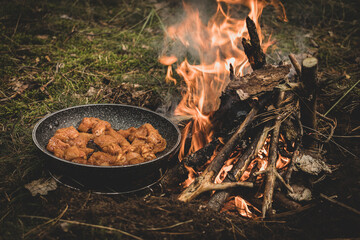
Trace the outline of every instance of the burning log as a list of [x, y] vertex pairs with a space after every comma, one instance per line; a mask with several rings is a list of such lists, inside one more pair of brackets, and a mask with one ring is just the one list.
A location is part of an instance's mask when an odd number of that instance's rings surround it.
[[195, 198], [200, 194], [211, 189], [208, 185], [213, 183], [213, 178], [221, 169], [225, 161], [233, 149], [239, 141], [243, 136], [246, 130], [249, 125], [255, 118], [258, 111], [264, 107], [267, 101], [269, 96], [265, 96], [254, 106], [238, 129], [224, 146], [205, 170], [192, 184], [179, 195], [178, 199], [182, 201], [186, 202], [190, 201]]
[[267, 65], [259, 69], [258, 69], [250, 74], [240, 78], [235, 79], [229, 83], [227, 88], [230, 90], [235, 90], [239, 96], [241, 100], [244, 100], [259, 93], [273, 91], [274, 88], [278, 86], [281, 81], [283, 81], [290, 72], [290, 65], [283, 65], [278, 67], [271, 65]]
[[188, 171], [186, 167], [190, 167], [194, 169], [194, 170], [198, 170], [202, 166], [209, 160], [213, 153], [215, 149], [220, 143], [219, 139], [215, 139], [197, 151], [191, 154], [184, 158], [181, 162], [177, 162], [175, 166], [168, 170], [167, 174], [162, 178], [161, 182], [162, 186], [166, 189], [168, 188], [172, 188], [177, 186], [181, 183], [185, 181], [188, 175]]
[[[302, 124], [316, 131], [317, 126], [316, 119], [316, 112], [317, 92], [317, 88], [318, 84], [317, 79], [317, 74], [318, 60], [312, 56], [311, 58], [307, 58], [303, 61], [302, 65], [301, 76], [300, 81], [304, 84], [303, 99], [300, 101], [301, 119]], [[308, 149], [314, 147], [314, 138], [308, 134], [304, 134], [303, 139], [303, 146]]]
[[244, 48], [244, 51], [246, 55], [253, 70], [259, 69], [263, 67], [266, 63], [266, 60], [265, 55], [260, 45], [260, 41], [254, 21], [247, 17], [246, 20], [246, 25], [250, 36], [250, 40], [248, 40], [244, 38], [242, 38], [242, 44]]
[[[257, 137], [255, 137], [252, 143], [246, 150], [239, 159], [235, 165], [228, 173], [223, 182], [238, 182], [245, 171], [254, 157], [259, 151], [262, 147], [265, 142], [267, 136], [270, 129], [268, 127], [264, 127], [262, 132], [259, 133]], [[213, 195], [208, 203], [208, 207], [216, 211], [220, 211], [226, 200], [232, 193], [229, 191], [221, 191], [217, 192]]]

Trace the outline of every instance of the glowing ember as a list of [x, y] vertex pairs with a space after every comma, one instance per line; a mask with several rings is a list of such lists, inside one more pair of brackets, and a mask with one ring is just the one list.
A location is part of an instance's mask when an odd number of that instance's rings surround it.
[[241, 216], [249, 218], [252, 218], [257, 217], [250, 211], [248, 206], [251, 205], [251, 204], [247, 202], [242, 198], [238, 196], [236, 196], [235, 199], [235, 204], [236, 208]]

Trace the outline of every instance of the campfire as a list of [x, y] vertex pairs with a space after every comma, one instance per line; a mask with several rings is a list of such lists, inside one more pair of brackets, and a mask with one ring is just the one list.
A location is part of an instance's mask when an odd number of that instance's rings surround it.
[[[266, 49], [275, 42], [269, 38], [265, 40], [258, 20], [264, 7], [272, 5], [282, 20], [287, 21], [283, 5], [278, 1], [225, 1], [218, 1], [216, 14], [205, 25], [202, 21], [199, 12], [190, 5], [183, 4], [187, 15], [182, 22], [167, 29], [167, 38], [181, 43], [188, 51], [188, 58], [181, 59], [168, 47], [158, 61], [167, 66], [166, 82], [177, 84], [174, 72], [180, 77], [184, 88], [183, 97], [173, 115], [180, 116], [182, 129], [182, 141], [177, 164], [170, 169], [161, 181], [162, 186], [167, 189], [180, 190], [179, 200], [187, 202], [205, 195], [208, 207], [218, 211], [237, 212], [242, 216], [250, 218], [262, 218], [285, 214], [284, 210], [299, 211], [308, 207], [305, 202], [311, 199], [311, 191], [308, 185], [310, 177], [322, 173], [331, 173], [330, 167], [325, 164], [319, 152], [320, 137], [316, 134], [317, 122], [321, 121], [324, 129], [332, 131], [337, 123], [316, 112], [317, 59], [312, 57], [304, 59], [301, 66], [292, 54], [289, 57], [294, 69], [288, 64], [271, 65], [266, 62]], [[234, 17], [240, 5], [250, 10], [246, 18], [240, 19]]]

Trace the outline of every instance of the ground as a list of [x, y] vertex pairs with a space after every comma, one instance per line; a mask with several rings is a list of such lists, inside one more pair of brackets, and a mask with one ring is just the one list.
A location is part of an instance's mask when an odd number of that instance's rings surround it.
[[[268, 61], [274, 63], [287, 60], [288, 53], [295, 53], [300, 59], [305, 53], [318, 57], [320, 80], [326, 82], [320, 94], [319, 111], [325, 113], [331, 109], [327, 116], [336, 119], [338, 124], [335, 135], [329, 143], [324, 145], [329, 163], [337, 166], [337, 170], [314, 188], [315, 197], [313, 208], [289, 217], [261, 222], [213, 212], [205, 208], [202, 200], [187, 204], [177, 201], [173, 194], [157, 192], [153, 194], [145, 193], [127, 196], [107, 196], [77, 191], [61, 186], [45, 195], [32, 196], [24, 186], [34, 180], [50, 177], [32, 140], [31, 131], [36, 122], [47, 114], [66, 107], [89, 103], [123, 103], [145, 107], [155, 110], [169, 100], [180, 96], [181, 88], [163, 81], [167, 69], [157, 61], [162, 49], [164, 27], [182, 15], [182, 5], [177, 1], [117, 1], [113, 0], [55, 1], [15, 1], [0, 1], [0, 79], [0, 239], [123, 239], [140, 237], [146, 239], [208, 238], [213, 239], [309, 239], [352, 238], [359, 237], [359, 215], [344, 208], [320, 199], [318, 193], [336, 197], [338, 201], [360, 210], [360, 196], [359, 129], [360, 84], [354, 87], [360, 77], [359, 32], [359, 3], [355, 1], [308, 1], [301, 0], [284, 2], [289, 22], [280, 21], [271, 7], [265, 9], [261, 21], [268, 37], [271, 33], [277, 44], [268, 50]], [[205, 9], [214, 9], [215, 1], [209, 1], [201, 5]]]

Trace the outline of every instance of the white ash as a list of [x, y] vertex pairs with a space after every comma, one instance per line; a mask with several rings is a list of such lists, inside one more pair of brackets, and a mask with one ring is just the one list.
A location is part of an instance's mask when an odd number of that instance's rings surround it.
[[322, 159], [314, 157], [308, 154], [302, 153], [296, 158], [295, 159], [295, 164], [296, 168], [302, 171], [312, 175], [317, 175], [323, 171], [324, 172], [328, 173], [332, 173], [332, 172], [328, 165], [324, 163]]
[[292, 185], [293, 190], [292, 194], [291, 192], [288, 192], [288, 196], [294, 200], [299, 202], [302, 201], [309, 201], [312, 199], [312, 195], [311, 190], [303, 186], [296, 185]]

